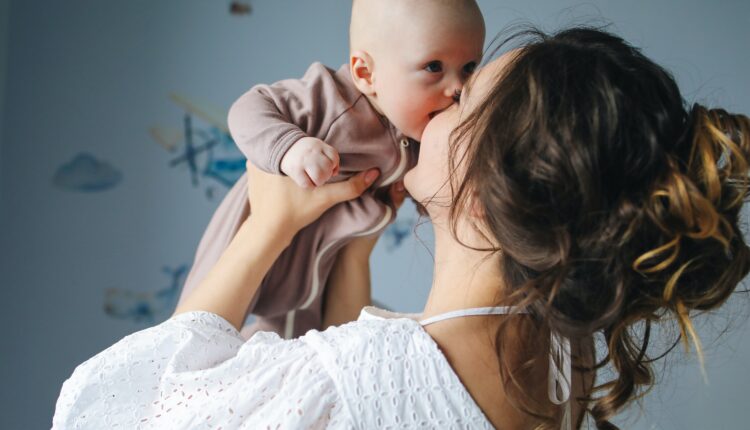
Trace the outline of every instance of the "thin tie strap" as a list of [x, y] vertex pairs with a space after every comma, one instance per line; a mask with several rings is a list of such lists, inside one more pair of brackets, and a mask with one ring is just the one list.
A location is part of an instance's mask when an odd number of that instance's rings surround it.
[[[563, 414], [561, 430], [572, 430], [572, 415], [570, 398], [571, 384], [571, 367], [570, 340], [552, 331], [550, 343], [548, 389], [549, 400], [558, 405], [565, 403]], [[498, 307], [487, 307], [463, 309], [448, 312], [433, 316], [419, 321], [420, 325], [424, 326], [449, 319], [466, 316], [478, 316], [515, 313], [522, 314], [529, 313], [524, 309], [518, 309], [512, 306], [500, 306]]]
[[[421, 325], [425, 326], [437, 322], [453, 318], [465, 316], [477, 316], [497, 314], [509, 314], [515, 309], [511, 306], [502, 306], [500, 307], [487, 307], [463, 309], [447, 312], [425, 319], [419, 321]], [[527, 313], [524, 309], [518, 313]]]

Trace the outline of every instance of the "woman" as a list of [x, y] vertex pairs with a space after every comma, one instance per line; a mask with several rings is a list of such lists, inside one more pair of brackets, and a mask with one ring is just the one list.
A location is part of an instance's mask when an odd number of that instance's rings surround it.
[[[549, 36], [531, 31], [532, 40], [481, 69], [455, 105], [435, 117], [423, 134], [418, 165], [405, 176], [405, 187], [429, 215], [435, 228], [435, 267], [432, 289], [422, 315], [400, 315], [366, 307], [356, 322], [286, 341], [271, 333], [258, 333], [245, 344], [237, 332], [246, 308], [266, 270], [296, 232], [335, 203], [359, 195], [368, 185], [364, 174], [311, 191], [299, 189], [289, 179], [266, 175], [249, 165], [249, 197], [255, 211], [201, 286], [183, 302], [170, 320], [127, 337], [78, 367], [63, 387], [53, 423], [54, 427], [168, 427], [335, 428], [560, 428], [578, 427], [588, 412], [600, 428], [616, 428], [607, 421], [653, 381], [647, 351], [650, 323], [675, 316], [683, 339], [701, 348], [690, 321], [690, 311], [712, 309], [723, 303], [750, 268], [750, 254], [738, 227], [738, 212], [748, 190], [749, 118], [695, 105], [688, 111], [672, 77], [618, 37], [592, 29], [572, 29]], [[608, 355], [595, 364], [592, 334], [603, 332]], [[594, 371], [609, 363], [618, 377], [594, 387]]]

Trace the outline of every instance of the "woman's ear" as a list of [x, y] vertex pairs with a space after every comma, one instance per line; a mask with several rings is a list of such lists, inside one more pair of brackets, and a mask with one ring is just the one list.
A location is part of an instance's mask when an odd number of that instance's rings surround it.
[[350, 56], [350, 72], [354, 83], [358, 90], [364, 94], [370, 96], [375, 96], [375, 92], [373, 84], [373, 66], [374, 66], [372, 58], [367, 52], [358, 50], [352, 52]]

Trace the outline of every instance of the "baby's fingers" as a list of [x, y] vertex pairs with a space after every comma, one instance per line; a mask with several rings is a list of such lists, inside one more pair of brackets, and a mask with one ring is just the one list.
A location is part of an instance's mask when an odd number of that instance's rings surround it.
[[319, 164], [310, 165], [306, 170], [307, 175], [311, 181], [315, 186], [320, 186], [325, 184], [332, 175], [330, 167], [326, 168], [321, 168]]
[[312, 163], [305, 169], [311, 181], [317, 186], [323, 185], [334, 175], [338, 167], [326, 156], [321, 154], [314, 160], [316, 161]]
[[325, 144], [321, 149], [326, 157], [331, 160], [333, 168], [332, 169], [332, 176], [338, 174], [340, 162], [339, 154], [337, 150], [332, 146]]

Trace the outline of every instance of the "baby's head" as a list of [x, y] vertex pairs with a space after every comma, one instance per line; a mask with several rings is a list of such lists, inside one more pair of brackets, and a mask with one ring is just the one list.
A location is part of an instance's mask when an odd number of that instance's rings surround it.
[[484, 20], [475, 0], [353, 0], [350, 34], [350, 71], [355, 84], [360, 91], [365, 94], [377, 110], [388, 118], [395, 127], [411, 138], [419, 140], [426, 125], [436, 113], [450, 106], [481, 59], [485, 35]]

